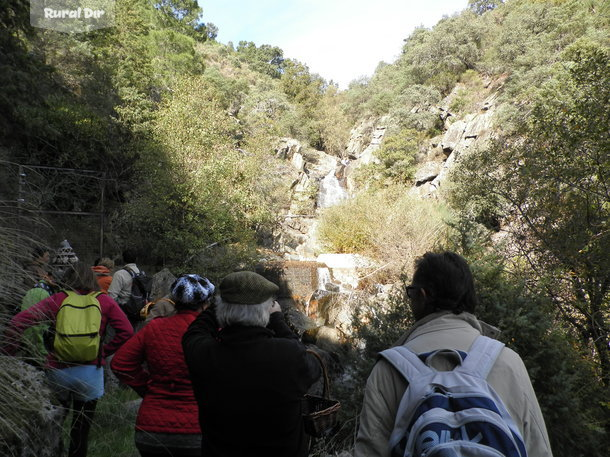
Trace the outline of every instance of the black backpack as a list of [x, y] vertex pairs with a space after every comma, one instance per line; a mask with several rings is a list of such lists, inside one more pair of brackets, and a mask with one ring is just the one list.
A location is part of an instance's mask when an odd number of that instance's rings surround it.
[[131, 294], [127, 302], [123, 305], [123, 309], [130, 318], [135, 319], [141, 319], [140, 312], [150, 300], [151, 291], [153, 278], [146, 275], [147, 274], [143, 271], [136, 273], [128, 267], [123, 268], [131, 275], [132, 279]]

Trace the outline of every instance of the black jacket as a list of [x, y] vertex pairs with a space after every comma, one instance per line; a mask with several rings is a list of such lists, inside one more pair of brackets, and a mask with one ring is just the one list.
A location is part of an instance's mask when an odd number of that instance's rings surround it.
[[230, 326], [219, 331], [213, 310], [208, 308], [193, 322], [183, 337], [183, 348], [199, 409], [199, 419], [202, 431], [202, 456], [209, 457], [302, 457], [308, 454], [308, 439], [304, 431], [301, 413], [302, 397], [322, 372], [316, 358], [306, 353], [306, 348], [286, 324], [282, 313], [272, 313], [268, 327]]

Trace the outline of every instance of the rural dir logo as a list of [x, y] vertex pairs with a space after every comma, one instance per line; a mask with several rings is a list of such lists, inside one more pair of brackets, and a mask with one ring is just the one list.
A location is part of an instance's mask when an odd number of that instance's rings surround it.
[[115, 5], [115, 0], [30, 0], [30, 22], [32, 26], [67, 33], [83, 33], [98, 29], [110, 27], [114, 25]]

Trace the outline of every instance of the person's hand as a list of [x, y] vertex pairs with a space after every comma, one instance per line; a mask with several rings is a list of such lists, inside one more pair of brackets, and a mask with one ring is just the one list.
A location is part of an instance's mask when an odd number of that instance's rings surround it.
[[271, 314], [276, 312], [280, 312], [282, 311], [280, 306], [278, 302], [276, 301], [274, 301], [272, 306], [270, 310], [270, 312]]

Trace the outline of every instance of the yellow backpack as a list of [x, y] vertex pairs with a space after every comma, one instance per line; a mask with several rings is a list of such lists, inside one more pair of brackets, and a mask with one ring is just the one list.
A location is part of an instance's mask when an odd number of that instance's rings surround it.
[[65, 291], [68, 295], [63, 301], [56, 315], [55, 330], [53, 345], [53, 350], [60, 361], [84, 363], [92, 361], [100, 356], [100, 344], [101, 340], [100, 331], [102, 313], [100, 304], [97, 297], [101, 292], [94, 292], [84, 295], [71, 291]]

